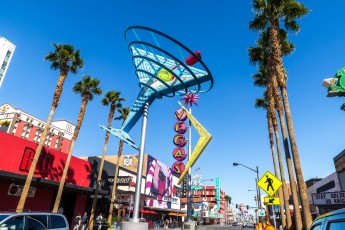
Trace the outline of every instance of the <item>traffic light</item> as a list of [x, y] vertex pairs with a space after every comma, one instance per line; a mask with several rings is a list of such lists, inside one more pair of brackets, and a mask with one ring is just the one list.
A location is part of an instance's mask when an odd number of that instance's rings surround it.
[[238, 208], [238, 204], [236, 204], [236, 208]]
[[254, 201], [257, 201], [256, 196], [254, 196]]
[[247, 210], [249, 210], [249, 205], [245, 206], [247, 207]]

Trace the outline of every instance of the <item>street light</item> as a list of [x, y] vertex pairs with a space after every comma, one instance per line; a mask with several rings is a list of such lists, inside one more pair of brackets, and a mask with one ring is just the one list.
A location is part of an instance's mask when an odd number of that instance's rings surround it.
[[260, 189], [258, 188], [257, 181], [259, 181], [259, 173], [258, 166], [256, 166], [256, 170], [249, 167], [240, 163], [233, 163], [233, 166], [238, 166], [240, 165], [252, 171], [253, 171], [257, 174], [256, 183], [257, 198], [258, 208], [260, 209], [262, 208], [261, 203], [261, 198]]

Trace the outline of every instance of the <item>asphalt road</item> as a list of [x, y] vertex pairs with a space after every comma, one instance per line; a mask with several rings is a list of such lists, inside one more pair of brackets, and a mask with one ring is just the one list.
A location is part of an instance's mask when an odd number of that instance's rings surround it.
[[203, 226], [198, 226], [197, 230], [253, 230], [256, 228], [252, 227], [244, 226], [245, 227], [241, 226], [228, 226], [212, 225], [201, 225]]

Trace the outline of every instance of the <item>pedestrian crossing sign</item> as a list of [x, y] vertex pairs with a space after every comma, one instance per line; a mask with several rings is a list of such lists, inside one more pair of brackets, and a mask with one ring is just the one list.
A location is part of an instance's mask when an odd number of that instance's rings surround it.
[[280, 198], [278, 197], [264, 197], [264, 203], [267, 205], [279, 205], [280, 203]]
[[273, 196], [282, 185], [282, 182], [276, 177], [271, 173], [268, 170], [261, 178], [257, 183], [257, 185], [265, 191], [269, 196]]

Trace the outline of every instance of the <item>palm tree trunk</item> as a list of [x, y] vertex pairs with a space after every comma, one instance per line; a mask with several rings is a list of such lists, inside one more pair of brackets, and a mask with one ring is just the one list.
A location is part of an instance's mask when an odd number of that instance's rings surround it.
[[[283, 229], [286, 229], [286, 225], [288, 222], [288, 226], [291, 226], [291, 218], [290, 214], [285, 216], [287, 217], [285, 220], [284, 205], [284, 204], [288, 204], [288, 201], [287, 196], [284, 195], [287, 194], [283, 192], [281, 188], [278, 191], [280, 201], [280, 213], [282, 224]], [[279, 174], [278, 172], [275, 154], [274, 147], [274, 141], [272, 131], [273, 133], [273, 122], [271, 116], [268, 115], [269, 130], [269, 134], [271, 146], [271, 150], [274, 168], [276, 177], [279, 178]], [[277, 145], [278, 158], [279, 162], [280, 170], [282, 169], [281, 164], [280, 166], [281, 156], [281, 152], [279, 139], [276, 139]], [[284, 180], [285, 182], [285, 178], [284, 174], [280, 174], [282, 175], [281, 179], [282, 181]], [[285, 192], [284, 187], [286, 187], [284, 181], [283, 183], [283, 189]], [[277, 133], [274, 134], [277, 135]]]
[[16, 212], [22, 212], [24, 208], [28, 192], [33, 178], [36, 167], [38, 161], [48, 133], [49, 132], [51, 123], [57, 107], [59, 103], [59, 99], [62, 93], [63, 85], [67, 77], [67, 74], [62, 74], [60, 71], [60, 74], [58, 82], [56, 89], [54, 93], [53, 100], [50, 112], [42, 134], [40, 140], [40, 142], [36, 149], [34, 157], [29, 170], [25, 184], [23, 188], [21, 196], [16, 209]]
[[282, 88], [281, 92], [282, 94], [286, 120], [290, 139], [290, 143], [292, 152], [294, 165], [296, 173], [297, 181], [297, 183], [300, 195], [302, 207], [302, 211], [304, 219], [304, 225], [305, 229], [308, 229], [312, 222], [312, 218], [311, 216], [310, 209], [308, 201], [306, 184], [305, 183], [301, 166], [298, 150], [295, 135], [293, 126], [291, 113], [289, 103], [288, 96], [285, 88]]
[[283, 185], [282, 186], [283, 198], [285, 205], [286, 213], [284, 216], [284, 212], [282, 213], [282, 217], [285, 216], [286, 215], [287, 228], [290, 229], [292, 228], [292, 223], [290, 211], [289, 206], [289, 199], [288, 190], [286, 184], [285, 173], [281, 148], [279, 135], [278, 131], [277, 122], [275, 118], [274, 124], [275, 123], [274, 127], [274, 131], [277, 145], [277, 150], [279, 166], [280, 170], [281, 180]]
[[53, 213], [57, 213], [61, 199], [62, 194], [65, 183], [66, 178], [70, 162], [75, 143], [79, 133], [84, 117], [86, 109], [86, 106], [88, 102], [88, 98], [83, 98], [82, 101], [81, 108], [79, 114], [77, 123], [74, 134], [72, 138], [71, 146], [70, 146], [67, 158], [65, 164], [59, 187], [55, 201], [55, 203], [53, 209]]
[[118, 151], [116, 167], [115, 172], [114, 181], [112, 191], [111, 200], [110, 205], [108, 218], [108, 222], [112, 222], [111, 221], [113, 215], [113, 212], [115, 200], [116, 190], [117, 186], [117, 182], [119, 167], [120, 158], [122, 154], [123, 146], [123, 141], [121, 140], [119, 144], [119, 148]]
[[[96, 188], [92, 205], [92, 208], [89, 220], [89, 224], [88, 228], [91, 229], [93, 228], [93, 224], [94, 220], [96, 207], [97, 203], [98, 195], [100, 187], [101, 180], [103, 169], [106, 152], [110, 134], [108, 133], [110, 132], [106, 132], [106, 135], [104, 145], [101, 162], [100, 165], [97, 179], [96, 184]], [[114, 106], [110, 106], [110, 110], [108, 118], [108, 127], [110, 127], [111, 126], [114, 115], [115, 108]], [[110, 221], [109, 224], [112, 224]]]
[[[295, 229], [300, 230], [303, 228], [302, 220], [299, 207], [298, 193], [295, 180], [290, 153], [286, 128], [282, 108], [281, 100], [276, 86], [277, 84], [276, 78], [275, 78], [273, 79], [272, 79], [274, 87], [273, 88], [274, 93], [276, 100], [277, 109], [280, 123], [281, 131], [283, 138], [284, 149], [287, 166], [289, 177], [290, 184], [292, 195], [294, 208], [295, 212], [294, 211], [295, 223]], [[286, 212], [290, 211], [287, 208]]]

